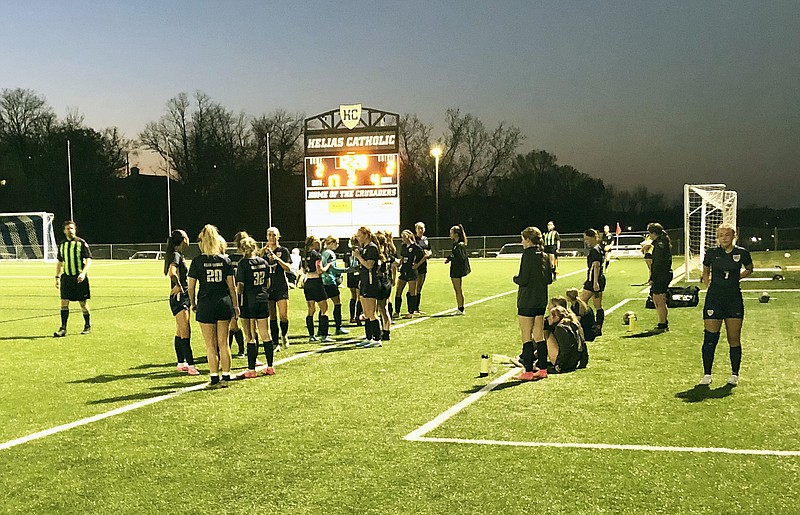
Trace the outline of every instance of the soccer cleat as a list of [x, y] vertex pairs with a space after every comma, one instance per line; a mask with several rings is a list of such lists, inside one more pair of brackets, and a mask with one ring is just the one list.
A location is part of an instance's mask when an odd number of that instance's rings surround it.
[[237, 375], [237, 379], [250, 379], [258, 377], [257, 371], [253, 370], [247, 370]]
[[547, 378], [548, 377], [548, 373], [546, 369], [539, 369], [534, 372], [533, 376], [533, 380], [535, 381]]
[[412, 319], [414, 315], [411, 313], [407, 313], [402, 316], [403, 319]]
[[233, 355], [232, 357], [241, 359], [246, 357], [245, 354], [240, 352], [240, 353]]
[[739, 376], [734, 374], [733, 373], [729, 379], [728, 378], [727, 384], [733, 386], [737, 386], [739, 381]]
[[355, 347], [364, 347], [369, 344], [373, 342], [372, 341], [371, 339], [366, 339], [361, 341], [360, 341], [355, 344]]
[[651, 330], [650, 333], [655, 334], [661, 334], [665, 332], [669, 331], [669, 327], [659, 324]]
[[62, 337], [66, 336], [67, 333], [65, 328], [60, 328], [59, 330], [53, 333], [53, 337]]
[[274, 376], [276, 373], [275, 369], [272, 367], [268, 367], [262, 371], [263, 375], [272, 376]]
[[382, 342], [379, 340], [371, 340], [370, 342], [364, 345], [363, 344], [363, 348], [377, 348], [382, 347]]
[[427, 313], [419, 310], [415, 310], [414, 312], [414, 316], [427, 316]]
[[512, 377], [516, 380], [521, 381], [533, 381], [534, 379], [534, 372], [532, 371], [526, 371]]
[[282, 335], [281, 338], [281, 344], [284, 348], [288, 348], [289, 346], [289, 344], [288, 339], [286, 335]]
[[466, 312], [456, 309], [453, 315], [454, 316], [464, 316]]
[[281, 351], [281, 345], [279, 344], [274, 344], [273, 353], [277, 353]]
[[185, 362], [181, 363], [178, 363], [176, 367], [176, 371], [181, 372], [187, 372], [189, 369], [189, 367], [187, 363]]
[[712, 376], [709, 374], [705, 374], [698, 384], [701, 385], [710, 385], [712, 382]]
[[310, 343], [314, 343], [319, 342], [319, 339], [315, 336], [310, 336], [308, 342]]
[[345, 329], [341, 328], [337, 328], [335, 332], [336, 335], [344, 335], [349, 334], [349, 331]]
[[320, 341], [321, 344], [326, 344], [335, 343], [335, 340], [326, 335], [321, 338]]
[[209, 390], [215, 390], [225, 388], [229, 387], [228, 386], [228, 382], [223, 380], [221, 380], [216, 383], [209, 383], [206, 385], [206, 389]]
[[84, 335], [91, 334], [92, 331], [91, 326], [85, 326], [81, 333], [80, 334]]
[[194, 365], [189, 365], [186, 371], [188, 375], [196, 376], [201, 374], [200, 373]]

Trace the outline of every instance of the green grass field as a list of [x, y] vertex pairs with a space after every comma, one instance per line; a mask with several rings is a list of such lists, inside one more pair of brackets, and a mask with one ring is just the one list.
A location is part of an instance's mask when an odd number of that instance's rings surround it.
[[[735, 389], [724, 385], [730, 373], [727, 345], [721, 337], [711, 389], [694, 388], [701, 375], [702, 308], [671, 309], [669, 333], [637, 338], [621, 324], [623, 311], [636, 310], [641, 331], [656, 324], [656, 312], [644, 309], [645, 265], [637, 258], [611, 263], [604, 305], [608, 313], [603, 336], [591, 344], [589, 368], [534, 383], [494, 382], [511, 369], [501, 366], [487, 378], [477, 378], [481, 353], [515, 355], [520, 349], [514, 294], [513, 276], [519, 263], [513, 260], [474, 260], [472, 273], [463, 286], [468, 305], [466, 317], [439, 316], [399, 322], [385, 348], [360, 350], [345, 342], [327, 349], [306, 342], [302, 290], [291, 292], [290, 349], [276, 355], [277, 376], [235, 382], [225, 391], [190, 389], [207, 381], [207, 368], [201, 363], [202, 376], [192, 377], [174, 372], [173, 323], [165, 298], [168, 283], [156, 262], [95, 262], [91, 271], [93, 335], [78, 335], [83, 321], [75, 303], [67, 338], [51, 338], [59, 323], [53, 264], [0, 263], [0, 340], [6, 381], [0, 382], [0, 511], [7, 513], [481, 513], [653, 513], [800, 514], [800, 341], [796, 329], [800, 316], [800, 272], [787, 272], [785, 280], [746, 281], [741, 382]], [[432, 315], [456, 306], [444, 263], [432, 262], [421, 308]], [[563, 260], [551, 296], [582, 283], [582, 260]], [[756, 266], [797, 265], [800, 261], [775, 253], [755, 254]], [[194, 322], [192, 342], [196, 357], [205, 355], [199, 328]], [[448, 418], [428, 430], [416, 430], [447, 411]], [[771, 291], [770, 303], [758, 303], [758, 291]], [[762, 454], [729, 453], [719, 450], [766, 451]], [[345, 313], [350, 292], [343, 291]], [[234, 359], [240, 370], [247, 360]]]

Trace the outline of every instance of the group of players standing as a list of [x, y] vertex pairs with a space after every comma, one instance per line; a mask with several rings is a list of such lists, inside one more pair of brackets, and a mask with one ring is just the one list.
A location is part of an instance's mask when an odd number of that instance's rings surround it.
[[[287, 346], [290, 251], [279, 244], [280, 232], [274, 226], [268, 229], [266, 246], [261, 250], [250, 236], [241, 232], [234, 238], [242, 258], [235, 263], [225, 254], [227, 245], [214, 225], [205, 225], [198, 237], [201, 253], [188, 268], [183, 254], [190, 242], [185, 231], [174, 230], [168, 241], [164, 270], [172, 285], [169, 302], [177, 326], [174, 342], [179, 370], [198, 376], [190, 344], [190, 311], [195, 311], [205, 341], [211, 378], [209, 388], [224, 388], [231, 377], [230, 331], [240, 317], [247, 344], [248, 368], [240, 377], [255, 378], [259, 341], [263, 342], [267, 364], [263, 374], [274, 375], [273, 358], [280, 345]], [[341, 325], [340, 276], [347, 274], [347, 286], [351, 291], [350, 322], [359, 320], [359, 305], [364, 316], [365, 338], [357, 347], [379, 347], [389, 338], [392, 317], [390, 300], [395, 270], [399, 270], [393, 316], [399, 316], [403, 292], [407, 286], [406, 303], [409, 317], [419, 313], [421, 292], [427, 273], [427, 261], [431, 254], [423, 223], [416, 223], [414, 235], [409, 229], [401, 234], [403, 242], [399, 254], [389, 233], [375, 232], [361, 226], [353, 237], [348, 268], [336, 267], [337, 239], [328, 237], [321, 253], [321, 242], [312, 236], [307, 239], [305, 295], [308, 307], [307, 325], [310, 341], [332, 342], [328, 335], [327, 299], [333, 299], [336, 334], [347, 334]], [[752, 274], [753, 262], [748, 250], [735, 245], [736, 233], [732, 224], [721, 224], [717, 230], [718, 246], [707, 250], [703, 262], [702, 281], [708, 288], [703, 310], [704, 332], [702, 351], [704, 375], [699, 384], [710, 385], [714, 355], [724, 321], [729, 345], [732, 374], [727, 383], [737, 385], [741, 359], [741, 333], [744, 309], [740, 280]], [[548, 357], [544, 315], [548, 305], [547, 286], [555, 279], [560, 238], [551, 221], [546, 234], [531, 226], [521, 233], [524, 250], [518, 275], [513, 278], [519, 286], [517, 306], [523, 346], [520, 358], [525, 369], [518, 379], [533, 380], [547, 377]], [[65, 240], [59, 244], [55, 283], [61, 294], [61, 326], [54, 337], [66, 336], [70, 300], [79, 302], [84, 315], [84, 335], [91, 332], [89, 309], [90, 289], [87, 275], [92, 258], [88, 243], [78, 236], [75, 222], [64, 222]], [[669, 331], [666, 292], [673, 278], [670, 237], [659, 223], [648, 224], [648, 241], [643, 249], [650, 272], [649, 283], [659, 319], [654, 333]], [[587, 229], [583, 240], [588, 249], [586, 278], [577, 303], [583, 306], [592, 298], [596, 311], [594, 333], [601, 336], [604, 316], [602, 305], [609, 240], [601, 240], [599, 231]], [[461, 281], [471, 271], [466, 249], [467, 237], [462, 225], [450, 228], [453, 250], [447, 258], [459, 314], [465, 313]], [[320, 308], [318, 339], [314, 334], [313, 314], [316, 306]]]

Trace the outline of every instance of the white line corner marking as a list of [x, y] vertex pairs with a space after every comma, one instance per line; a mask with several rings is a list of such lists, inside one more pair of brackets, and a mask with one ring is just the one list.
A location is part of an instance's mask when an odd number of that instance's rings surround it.
[[[442, 425], [448, 420], [511, 378], [520, 369], [512, 369], [469, 396], [428, 422], [403, 437], [407, 441], [437, 443], [450, 443], [480, 445], [513, 446], [518, 447], [544, 447], [635, 451], [666, 452], [719, 453], [723, 454], [783, 456], [800, 457], [800, 450], [782, 451], [778, 450], [741, 449], [706, 447], [683, 447], [621, 444], [547, 442], [504, 441], [500, 440], [426, 437], [426, 435]], [[611, 313], [633, 299], [627, 298], [607, 310], [606, 313]]]

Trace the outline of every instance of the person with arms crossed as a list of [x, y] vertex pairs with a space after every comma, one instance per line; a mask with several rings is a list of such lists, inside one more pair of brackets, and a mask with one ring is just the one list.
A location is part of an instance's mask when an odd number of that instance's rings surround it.
[[650, 223], [647, 228], [649, 236], [652, 242], [652, 261], [650, 277], [648, 283], [652, 286], [650, 291], [659, 319], [658, 325], [651, 332], [658, 334], [669, 330], [668, 317], [667, 295], [669, 285], [673, 278], [671, 246], [671, 240], [661, 224], [657, 223]]
[[702, 282], [708, 287], [703, 309], [704, 327], [704, 338], [702, 348], [704, 375], [699, 384], [708, 386], [712, 381], [712, 372], [715, 350], [720, 337], [722, 322], [725, 323], [732, 373], [727, 383], [733, 386], [738, 385], [741, 360], [741, 332], [744, 315], [744, 306], [740, 284], [741, 280], [751, 275], [753, 271], [753, 263], [749, 251], [734, 244], [736, 236], [735, 228], [730, 224], [724, 223], [717, 228], [718, 247], [708, 249], [703, 260]]
[[602, 300], [603, 294], [606, 284], [606, 278], [604, 274], [603, 264], [604, 254], [602, 246], [599, 242], [599, 235], [597, 230], [590, 228], [584, 232], [584, 244], [589, 248], [589, 252], [587, 256], [587, 278], [580, 293], [580, 299], [587, 304], [590, 299], [593, 299], [593, 303], [596, 313], [595, 336], [602, 336], [602, 328], [604, 321], [604, 310], [602, 306]]
[[[512, 280], [518, 285], [517, 306], [518, 320], [522, 342], [521, 360], [525, 370], [514, 378], [523, 381], [529, 381], [547, 378], [548, 349], [544, 333], [544, 316], [548, 300], [548, 285], [551, 280], [549, 257], [543, 252], [541, 231], [535, 227], [528, 227], [521, 232], [523, 251], [518, 274]], [[534, 372], [534, 349], [538, 360], [538, 369]]]
[[467, 236], [462, 224], [454, 225], [450, 230], [450, 236], [453, 241], [453, 246], [451, 254], [446, 258], [445, 263], [450, 263], [450, 276], [457, 302], [457, 310], [453, 315], [464, 315], [464, 297], [462, 287], [463, 278], [471, 272], [468, 254], [466, 249], [467, 241]]
[[414, 303], [415, 307], [413, 314], [424, 314], [420, 309], [420, 301], [422, 289], [426, 279], [428, 271], [428, 260], [432, 255], [430, 242], [425, 234], [426, 228], [424, 223], [420, 221], [415, 224], [415, 240], [418, 246], [422, 249], [424, 256], [422, 261], [417, 269], [416, 294]]
[[69, 312], [69, 301], [78, 301], [84, 317], [84, 327], [81, 334], [91, 334], [90, 314], [87, 302], [90, 298], [90, 287], [87, 274], [92, 262], [92, 254], [86, 241], [76, 235], [77, 231], [75, 222], [70, 220], [63, 223], [63, 231], [66, 239], [58, 247], [55, 280], [55, 287], [60, 290], [61, 307], [60, 311], [61, 319], [61, 326], [52, 336], [57, 337], [66, 337]]

